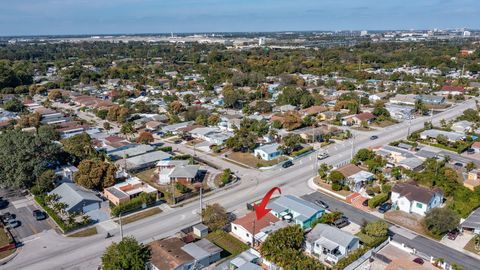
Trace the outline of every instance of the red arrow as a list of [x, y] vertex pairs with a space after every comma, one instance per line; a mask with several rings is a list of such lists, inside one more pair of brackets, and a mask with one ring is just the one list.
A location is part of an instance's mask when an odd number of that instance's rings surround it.
[[255, 213], [256, 213], [257, 220], [259, 220], [262, 218], [272, 210], [267, 208], [266, 207], [272, 195], [275, 191], [276, 189], [281, 195], [281, 191], [279, 187], [275, 187], [268, 191], [267, 193], [262, 200], [260, 204], [261, 205], [254, 204]]

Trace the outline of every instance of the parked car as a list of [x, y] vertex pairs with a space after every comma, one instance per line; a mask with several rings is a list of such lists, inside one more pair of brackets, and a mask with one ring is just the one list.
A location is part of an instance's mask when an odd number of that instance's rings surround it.
[[34, 210], [33, 213], [33, 218], [34, 216], [36, 220], [43, 220], [47, 218], [47, 217], [46, 213], [40, 210]]
[[6, 222], [5, 226], [8, 228], [15, 228], [20, 226], [21, 225], [19, 221], [15, 219], [11, 219], [7, 222]]
[[392, 205], [391, 203], [384, 203], [380, 205], [378, 209], [378, 212], [383, 213], [384, 213], [391, 209]]
[[1, 199], [0, 200], [0, 209], [3, 209], [7, 207], [9, 203], [7, 200]]
[[6, 223], [7, 222], [12, 219], [15, 219], [15, 215], [10, 213], [11, 212], [7, 212], [3, 214], [1, 218], [2, 218], [2, 221]]
[[175, 139], [174, 144], [179, 144], [183, 141], [179, 139], [177, 140], [176, 141]]
[[378, 139], [378, 136], [376, 135], [372, 135], [370, 138], [370, 140], [374, 140]]
[[424, 260], [420, 258], [416, 257], [418, 258], [413, 259], [413, 263], [414, 262], [418, 264], [423, 265], [424, 264]]
[[461, 232], [457, 229], [455, 229], [449, 232], [448, 233], [447, 235], [448, 239], [453, 240], [455, 240], [460, 233]]
[[328, 158], [329, 156], [329, 154], [327, 153], [321, 153], [323, 154], [319, 154], [317, 158], [319, 159], [317, 160], [322, 160]]
[[288, 160], [289, 161], [284, 162], [282, 165], [283, 168], [287, 168], [294, 165], [292, 161]]
[[333, 225], [338, 228], [342, 228], [348, 226], [350, 223], [347, 217], [342, 217], [334, 221], [332, 225]]
[[327, 204], [321, 200], [316, 200], [315, 203], [321, 207], [326, 209], [329, 208], [328, 204]]
[[475, 150], [471, 148], [467, 149], [466, 153], [467, 151], [467, 154], [474, 154], [475, 152]]
[[367, 207], [368, 205], [369, 199], [367, 199], [363, 201], [362, 204], [363, 206]]
[[464, 167], [463, 166], [463, 164], [459, 162], [454, 163], [454, 166], [460, 168]]

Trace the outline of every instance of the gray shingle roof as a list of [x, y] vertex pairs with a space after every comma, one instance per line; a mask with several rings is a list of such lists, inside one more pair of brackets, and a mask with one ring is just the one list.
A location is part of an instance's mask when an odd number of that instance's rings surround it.
[[480, 208], [478, 208], [472, 212], [465, 220], [461, 225], [461, 227], [471, 228], [478, 229], [476, 230], [480, 229]]
[[59, 201], [67, 204], [69, 206], [65, 209], [68, 211], [83, 201], [101, 202], [102, 200], [96, 196], [94, 192], [92, 191], [77, 185], [73, 183], [64, 183], [59, 186], [50, 192], [49, 194], [56, 194], [61, 197]]
[[318, 213], [318, 212], [323, 210], [322, 208], [314, 204], [291, 195], [284, 195], [270, 202], [267, 206], [276, 212], [279, 213], [286, 211], [287, 209], [294, 212], [295, 212], [301, 215], [295, 218], [304, 221], [308, 219]]
[[262, 151], [268, 154], [274, 153], [278, 151], [278, 147], [281, 146], [277, 143], [272, 143], [274, 144], [267, 144], [259, 147], [254, 150], [261, 151]]
[[318, 224], [306, 235], [306, 241], [312, 243], [320, 239], [335, 243], [344, 247], [347, 247], [354, 239], [358, 238], [350, 234], [335, 227], [324, 224]]

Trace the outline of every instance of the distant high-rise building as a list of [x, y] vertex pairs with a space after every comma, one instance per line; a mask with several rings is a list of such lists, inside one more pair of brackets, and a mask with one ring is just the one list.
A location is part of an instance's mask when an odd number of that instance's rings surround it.
[[464, 31], [463, 34], [464, 37], [467, 37], [471, 36], [471, 32], [469, 31]]
[[265, 46], [266, 44], [266, 38], [264, 37], [260, 37], [258, 43], [259, 46]]
[[360, 36], [367, 36], [368, 35], [368, 31], [367, 30], [363, 30], [360, 32]]

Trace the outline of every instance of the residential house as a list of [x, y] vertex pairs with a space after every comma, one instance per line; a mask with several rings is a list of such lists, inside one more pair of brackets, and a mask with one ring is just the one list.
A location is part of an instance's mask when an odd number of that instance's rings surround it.
[[132, 198], [136, 197], [142, 193], [149, 193], [147, 194], [153, 193], [157, 194], [158, 190], [143, 182], [137, 177], [130, 177], [123, 182], [115, 184], [114, 186], [110, 187], [104, 189], [104, 196], [111, 202], [116, 205], [130, 201]]
[[265, 270], [259, 264], [261, 261], [260, 254], [256, 251], [252, 249], [243, 252], [231, 259], [216, 266], [213, 270], [228, 270], [232, 269], [237, 270]]
[[388, 93], [386, 92], [381, 92], [373, 94], [372, 94], [368, 97], [371, 102], [375, 102], [378, 101], [383, 100], [387, 97]]
[[[385, 145], [376, 151], [376, 154], [381, 156], [386, 159], [389, 165], [402, 167], [409, 170], [416, 171], [420, 171], [423, 167], [424, 158], [419, 158], [412, 152], [403, 148], [389, 145]], [[409, 146], [404, 146], [407, 147]]]
[[415, 111], [415, 107], [411, 106], [404, 105], [394, 104], [389, 103], [385, 105], [386, 110], [390, 113], [390, 115], [393, 119], [400, 120], [406, 120], [413, 119]]
[[446, 100], [445, 97], [441, 96], [429, 95], [419, 95], [418, 97], [417, 95], [417, 100], [419, 100], [425, 104], [434, 105], [440, 105], [444, 104]]
[[353, 116], [352, 119], [354, 125], [360, 125], [363, 123], [371, 124], [371, 122], [377, 117], [370, 112], [363, 112]]
[[111, 150], [107, 150], [107, 153], [109, 157], [113, 160], [117, 160], [119, 159], [132, 157], [144, 154], [152, 151], [156, 149], [153, 146], [144, 144], [128, 144]]
[[480, 185], [480, 170], [476, 169], [474, 169], [467, 173], [467, 178], [464, 182], [463, 185], [473, 191], [476, 187]]
[[71, 166], [64, 166], [56, 170], [55, 171], [55, 176], [56, 174], [58, 180], [57, 183], [73, 183], [74, 181], [74, 173], [78, 171], [78, 169], [74, 166], [69, 165]]
[[174, 237], [171, 238], [153, 241], [149, 245], [151, 252], [151, 258], [148, 264], [148, 269], [155, 270], [184, 270], [199, 269], [205, 268], [221, 259], [220, 253], [223, 250], [206, 239], [199, 240], [199, 241], [186, 244], [180, 238]]
[[478, 208], [473, 211], [470, 214], [460, 225], [460, 229], [461, 228], [463, 232], [468, 232], [478, 234], [480, 234], [480, 208]]
[[282, 113], [296, 110], [297, 108], [297, 107], [293, 105], [288, 104], [286, 105], [275, 107], [273, 108], [273, 112], [282, 112]]
[[393, 206], [393, 208], [397, 208], [403, 212], [419, 214], [420, 215], [425, 216], [427, 212], [434, 208], [441, 206], [444, 198], [441, 190], [437, 188], [431, 189], [421, 187], [413, 183], [398, 183], [392, 187], [391, 194], [391, 199]]
[[349, 255], [352, 252], [359, 248], [359, 238], [347, 232], [341, 230], [333, 226], [330, 226], [326, 224], [318, 224], [306, 235], [305, 248], [306, 252], [311, 254], [316, 257], [329, 263], [334, 264], [344, 257]]
[[122, 169], [129, 171], [136, 171], [150, 167], [153, 167], [158, 161], [163, 160], [167, 160], [171, 159], [171, 155], [162, 151], [154, 151], [150, 152], [136, 156], [115, 161], [115, 164]]
[[291, 195], [284, 195], [272, 200], [267, 206], [267, 208], [272, 209], [271, 213], [278, 218], [285, 220], [291, 220], [305, 229], [310, 228], [314, 221], [321, 217], [325, 210], [322, 208], [312, 203]]
[[371, 182], [375, 179], [375, 175], [374, 174], [364, 170], [361, 171], [356, 173], [346, 178], [346, 183], [349, 187], [351, 191], [359, 192], [367, 183]]
[[475, 152], [476, 153], [480, 153], [480, 142], [474, 142], [471, 147]]
[[411, 105], [411, 106], [415, 105], [417, 100], [416, 95], [410, 94], [405, 95], [399, 94], [398, 94], [394, 97], [390, 98], [390, 103], [394, 104], [407, 105]]
[[234, 134], [230, 132], [221, 131], [219, 128], [213, 127], [200, 127], [193, 129], [190, 133], [194, 138], [198, 138], [211, 143], [219, 145], [224, 143], [227, 139], [233, 136]]
[[187, 160], [162, 160], [157, 163], [158, 171], [159, 175], [158, 182], [161, 184], [167, 184], [179, 182], [183, 184], [192, 183], [199, 179], [200, 175], [200, 165], [190, 165]]
[[459, 121], [452, 124], [451, 128], [454, 132], [461, 133], [465, 134], [473, 131], [474, 124], [472, 122], [464, 120], [460, 121]]
[[299, 111], [300, 115], [305, 116], [314, 115], [318, 115], [318, 114], [323, 112], [328, 111], [328, 108], [324, 106], [315, 105], [317, 106], [312, 106], [308, 108], [303, 109]]
[[95, 192], [89, 190], [74, 183], [64, 183], [49, 192], [49, 196], [55, 194], [59, 196], [59, 202], [65, 203], [67, 206], [65, 210], [70, 213], [80, 212], [81, 213], [87, 213], [99, 209], [101, 205], [102, 200], [97, 196]]
[[341, 113], [334, 111], [326, 111], [318, 114], [318, 118], [321, 120], [326, 121], [331, 121], [336, 120], [337, 116]]
[[253, 240], [254, 235], [256, 236], [261, 230], [280, 220], [277, 217], [270, 213], [269, 213], [259, 220], [257, 220], [255, 210], [246, 215], [235, 220], [231, 222], [231, 233], [244, 242], [251, 245]]
[[452, 96], [464, 94], [466, 91], [466, 89], [462, 86], [456, 86], [448, 85], [444, 85], [438, 93], [438, 94], [443, 95], [454, 95]]
[[275, 159], [282, 155], [282, 151], [280, 148], [279, 150], [280, 144], [276, 143], [271, 143], [273, 144], [268, 144], [258, 147], [254, 150], [254, 154], [255, 156], [267, 161]]
[[426, 139], [437, 139], [439, 135], [445, 136], [450, 142], [456, 142], [465, 139], [465, 135], [460, 133], [444, 131], [442, 130], [430, 129], [424, 131], [420, 133], [420, 138], [425, 140]]

